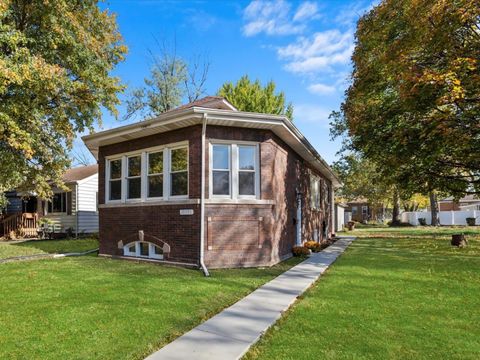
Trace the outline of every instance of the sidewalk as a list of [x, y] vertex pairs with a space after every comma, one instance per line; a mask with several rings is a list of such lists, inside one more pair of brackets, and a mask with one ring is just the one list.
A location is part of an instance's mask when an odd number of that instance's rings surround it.
[[296, 301], [297, 297], [310, 287], [350, 244], [356, 238], [352, 237], [343, 237], [332, 245], [321, 252], [314, 254], [307, 259], [256, 290], [241, 300], [185, 334], [146, 358], [146, 360], [158, 360], [162, 359], [175, 360], [193, 359], [200, 360], [227, 360], [240, 359], [268, 328], [273, 325], [290, 306]]

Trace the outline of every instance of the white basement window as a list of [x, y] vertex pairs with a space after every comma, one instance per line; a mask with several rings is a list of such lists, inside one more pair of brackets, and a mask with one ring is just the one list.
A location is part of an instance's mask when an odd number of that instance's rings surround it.
[[128, 244], [124, 246], [123, 250], [125, 256], [130, 256], [135, 257], [157, 259], [163, 259], [163, 249], [155, 244], [148, 242], [141, 241], [137, 241]]
[[229, 198], [233, 199], [250, 198], [259, 198], [259, 175], [258, 144], [236, 143], [230, 143], [220, 142], [218, 143], [212, 143], [210, 149], [210, 196], [213, 198]]

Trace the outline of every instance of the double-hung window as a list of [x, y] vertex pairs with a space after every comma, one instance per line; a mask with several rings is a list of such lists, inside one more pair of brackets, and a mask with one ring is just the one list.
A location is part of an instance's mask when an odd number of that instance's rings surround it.
[[319, 178], [315, 176], [311, 176], [310, 179], [310, 198], [311, 208], [318, 209], [320, 208], [320, 182]]
[[111, 160], [109, 162], [109, 193], [108, 198], [110, 201], [121, 200], [122, 188], [122, 158]]
[[163, 150], [161, 151], [148, 153], [148, 176], [147, 190], [149, 198], [159, 198], [163, 197], [163, 190], [164, 182], [163, 178], [164, 158], [164, 154]]
[[210, 182], [211, 196], [219, 198], [230, 198], [234, 199], [241, 198], [259, 198], [259, 180], [258, 157], [258, 144], [212, 143], [210, 153], [211, 159]]
[[212, 147], [212, 188], [213, 186], [212, 192], [214, 195], [223, 196], [231, 196], [231, 155], [230, 157], [231, 150], [231, 146], [223, 144], [213, 144]]
[[170, 149], [170, 196], [183, 196], [188, 194], [188, 149], [189, 148], [185, 147]]
[[131, 156], [127, 158], [128, 165], [127, 184], [127, 199], [140, 199], [141, 197], [141, 155], [134, 155], [136, 156]]

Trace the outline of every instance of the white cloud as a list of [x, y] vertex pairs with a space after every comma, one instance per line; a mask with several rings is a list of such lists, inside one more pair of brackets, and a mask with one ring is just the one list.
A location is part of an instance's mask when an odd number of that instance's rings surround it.
[[318, 105], [312, 104], [295, 104], [293, 118], [294, 116], [294, 122], [305, 123], [313, 123], [321, 125], [327, 128], [329, 127], [329, 122], [330, 122], [328, 118], [331, 112], [331, 110]]
[[244, 18], [246, 22], [243, 28], [244, 35], [249, 36], [253, 36], [263, 32], [268, 35], [285, 35], [302, 33], [305, 29], [308, 21], [318, 17], [318, 7], [315, 3], [308, 1], [301, 3], [295, 12], [292, 11], [291, 4], [284, 0], [254, 0], [244, 9]]
[[306, 1], [299, 6], [293, 18], [293, 21], [301, 21], [319, 17], [318, 12], [318, 7], [317, 3]]
[[320, 83], [315, 83], [317, 84], [311, 84], [308, 88], [308, 90], [312, 93], [320, 95], [332, 94], [333, 93], [336, 91], [336, 87], [334, 86], [324, 84]]
[[336, 29], [322, 32], [318, 32], [309, 38], [305, 37], [300, 37], [293, 43], [284, 47], [280, 47], [277, 51], [279, 57], [288, 61], [285, 67], [288, 71], [305, 74], [331, 70], [331, 67], [338, 64], [347, 64], [349, 61], [354, 48], [353, 39], [353, 31], [348, 31], [342, 32]]

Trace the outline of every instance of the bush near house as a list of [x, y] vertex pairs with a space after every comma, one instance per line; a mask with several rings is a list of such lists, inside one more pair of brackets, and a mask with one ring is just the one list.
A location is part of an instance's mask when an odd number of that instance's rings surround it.
[[311, 250], [304, 246], [296, 246], [292, 248], [292, 252], [294, 256], [299, 257], [305, 257], [309, 255]]

